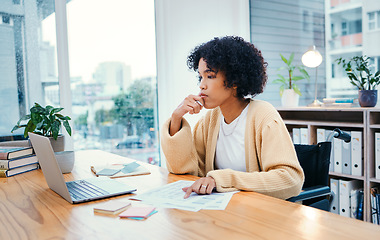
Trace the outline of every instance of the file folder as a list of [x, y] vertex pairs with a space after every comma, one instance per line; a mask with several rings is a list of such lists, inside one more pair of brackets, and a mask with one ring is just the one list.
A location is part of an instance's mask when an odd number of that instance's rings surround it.
[[342, 173], [342, 143], [343, 141], [339, 139], [335, 138], [333, 139], [334, 145], [334, 163], [335, 161], [334, 168], [334, 172], [338, 173]]
[[363, 164], [362, 148], [362, 132], [360, 131], [351, 131], [351, 174], [357, 176], [363, 176], [362, 168]]
[[375, 175], [376, 179], [380, 179], [380, 132], [376, 132], [375, 135]]
[[[351, 169], [351, 142], [345, 143], [347, 142], [342, 141], [342, 173], [345, 174], [351, 175], [352, 174]], [[350, 135], [350, 132], [346, 132], [349, 133]]]
[[362, 186], [361, 182], [358, 180], [346, 180], [340, 179], [339, 182], [339, 197], [340, 215], [343, 216], [350, 217], [351, 215], [351, 198], [350, 200], [351, 195], [351, 191], [357, 189], [361, 188]]
[[333, 194], [333, 198], [331, 204], [331, 208], [330, 212], [338, 214], [340, 213], [339, 202], [339, 181], [340, 180], [331, 178], [330, 181], [330, 187]]

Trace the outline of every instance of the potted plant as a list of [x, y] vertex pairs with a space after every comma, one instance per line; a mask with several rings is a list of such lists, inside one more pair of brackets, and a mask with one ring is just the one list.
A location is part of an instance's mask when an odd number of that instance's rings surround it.
[[[294, 56], [293, 52], [287, 60], [281, 53], [280, 55], [282, 60], [286, 65], [285, 67], [281, 67], [277, 70], [287, 70], [287, 77], [277, 73], [278, 78], [272, 82], [280, 84], [280, 93], [282, 104], [282, 106], [289, 107], [294, 107], [298, 106], [299, 98], [302, 95], [298, 87], [295, 82], [304, 79], [310, 79], [309, 75], [302, 65], [293, 65]], [[294, 76], [296, 70], [298, 70], [301, 75], [297, 76]]]
[[35, 103], [33, 107], [30, 110], [30, 114], [27, 115], [21, 118], [13, 128], [11, 131], [12, 132], [20, 128], [24, 128], [24, 137], [28, 137], [28, 132], [32, 132], [38, 134], [48, 137], [55, 140], [51, 140], [52, 145], [55, 152], [64, 151], [64, 143], [63, 136], [58, 134], [60, 130], [62, 123], [69, 135], [71, 136], [71, 128], [69, 123], [70, 117], [61, 115], [63, 114], [58, 113], [64, 109], [62, 108], [55, 108], [51, 106], [42, 107], [39, 103]]
[[358, 88], [359, 92], [358, 93], [358, 97], [359, 103], [361, 107], [374, 107], [377, 102], [377, 92], [376, 88], [380, 83], [380, 70], [373, 74], [370, 69], [369, 64], [370, 57], [365, 56], [355, 56], [348, 60], [341, 58], [336, 59], [337, 63], [342, 66], [346, 73], [349, 79], [351, 84]]

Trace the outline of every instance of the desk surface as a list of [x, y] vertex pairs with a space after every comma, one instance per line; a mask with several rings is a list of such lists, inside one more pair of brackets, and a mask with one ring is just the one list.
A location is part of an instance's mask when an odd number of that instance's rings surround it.
[[[143, 221], [129, 220], [107, 215], [94, 214], [93, 209], [94, 205], [108, 199], [73, 205], [69, 203], [48, 188], [41, 170], [38, 170], [0, 180], [0, 212], [2, 216], [0, 223], [1, 228], [0, 239], [309, 239], [377, 239], [380, 235], [380, 226], [322, 211], [312, 208], [251, 192], [239, 192], [233, 196], [226, 210], [202, 210], [198, 212], [192, 212], [174, 209], [158, 209], [158, 213]], [[178, 180], [195, 180], [195, 176], [169, 174], [165, 169], [154, 166], [148, 165], [152, 173], [148, 175], [120, 178], [118, 180], [137, 187], [139, 193]], [[80, 151], [76, 153], [76, 163], [72, 173], [64, 175], [66, 181], [82, 178], [93, 177], [90, 168], [91, 163], [96, 164], [106, 161], [120, 161], [126, 158], [96, 150]], [[111, 198], [114, 199], [128, 199], [132, 194]]]

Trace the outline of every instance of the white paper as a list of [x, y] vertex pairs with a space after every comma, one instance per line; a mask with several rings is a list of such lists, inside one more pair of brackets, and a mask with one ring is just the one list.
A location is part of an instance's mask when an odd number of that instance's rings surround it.
[[140, 200], [145, 203], [154, 205], [155, 207], [168, 208], [173, 208], [191, 211], [198, 211], [202, 209], [213, 210], [224, 210], [235, 192], [219, 193], [214, 192], [208, 195], [199, 195], [193, 192], [187, 199], [184, 199], [185, 192], [181, 189], [184, 187], [188, 187], [192, 185], [195, 181], [187, 181], [181, 180], [176, 182], [160, 187], [138, 195], [132, 198], [135, 199]]

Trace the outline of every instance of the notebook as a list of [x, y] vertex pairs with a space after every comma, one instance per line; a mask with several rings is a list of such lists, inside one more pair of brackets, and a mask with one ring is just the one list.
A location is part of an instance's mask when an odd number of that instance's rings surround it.
[[31, 133], [28, 133], [33, 147], [39, 161], [40, 165], [49, 188], [71, 203], [78, 203], [90, 201], [130, 193], [137, 189], [129, 186], [108, 177], [96, 177], [82, 180], [78, 180], [67, 182], [65, 182], [63, 175], [60, 169], [53, 150], [51, 146], [50, 141], [47, 137]]

